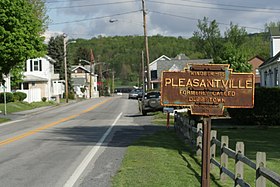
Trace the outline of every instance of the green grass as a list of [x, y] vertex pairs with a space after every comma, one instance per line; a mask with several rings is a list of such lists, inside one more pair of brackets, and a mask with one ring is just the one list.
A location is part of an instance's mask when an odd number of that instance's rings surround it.
[[121, 168], [113, 180], [113, 186], [169, 186], [185, 186], [189, 183], [189, 186], [200, 186], [199, 179], [200, 171], [195, 158], [188, 154], [185, 146], [176, 135], [173, 130], [167, 130], [165, 131], [161, 131], [153, 135], [141, 139], [133, 145], [129, 147]]
[[[7, 103], [6, 108], [7, 106], [7, 113], [11, 113], [18, 112], [26, 110], [29, 110], [40, 107], [54, 105], [54, 102], [35, 102], [31, 103], [23, 102], [9, 102], [11, 103]], [[3, 113], [4, 111], [4, 105], [2, 102], [0, 105], [0, 109]]]
[[[142, 138], [131, 146], [129, 146], [121, 167], [117, 174], [113, 179], [113, 187], [132, 186], [166, 186], [170, 187], [177, 186], [188, 186], [193, 187], [200, 186], [200, 176], [201, 170], [200, 165], [201, 161], [200, 158], [193, 155], [194, 150], [192, 150], [188, 143], [184, 144], [173, 131], [173, 127], [168, 130], [162, 131], [152, 135]], [[243, 141], [245, 145], [245, 155], [255, 162], [257, 151], [266, 152], [267, 156], [267, 167], [280, 175], [280, 139], [278, 138], [280, 133], [280, 128], [271, 128], [263, 129], [255, 127], [257, 128], [243, 129], [232, 129], [218, 128], [218, 140], [222, 134], [223, 135], [229, 136], [230, 144], [230, 148], [234, 150], [237, 141]], [[218, 187], [230, 187], [235, 185], [229, 178], [227, 182], [223, 183], [219, 180], [219, 169], [215, 167], [211, 172], [211, 186]], [[247, 166], [244, 166], [245, 171], [244, 178], [251, 186], [255, 186], [255, 171]], [[158, 113], [155, 117], [154, 121], [157, 123], [165, 119], [166, 114], [162, 114]], [[229, 159], [229, 169], [234, 173], [234, 160]], [[267, 187], [276, 186], [267, 180]], [[218, 153], [216, 159], [219, 160]], [[167, 123], [164, 122], [161, 124], [165, 125]]]
[[11, 121], [9, 119], [5, 118], [0, 118], [0, 123], [5, 123], [3, 122]]
[[[218, 138], [220, 141], [220, 136], [229, 136], [229, 145], [231, 149], [235, 150], [235, 146], [236, 142], [241, 141], [239, 142], [244, 142], [245, 148], [245, 155], [250, 159], [255, 162], [256, 160], [256, 152], [266, 152], [267, 163], [266, 167], [275, 172], [280, 174], [280, 145], [279, 147], [280, 141], [279, 137], [280, 131], [280, 127], [261, 128], [255, 127], [257, 128], [227, 129], [219, 128], [221, 129], [216, 129], [218, 133]], [[245, 173], [244, 175], [245, 181], [254, 186], [255, 171], [248, 166], [244, 166]], [[234, 172], [234, 160], [230, 159], [229, 169]], [[217, 177], [220, 169], [215, 169], [212, 173]], [[276, 186], [267, 180], [267, 187]], [[232, 183], [226, 183], [230, 186], [229, 184], [234, 184]]]

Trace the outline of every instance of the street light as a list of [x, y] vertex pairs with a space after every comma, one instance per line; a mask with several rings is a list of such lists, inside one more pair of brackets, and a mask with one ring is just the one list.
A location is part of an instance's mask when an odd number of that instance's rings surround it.
[[65, 99], [67, 104], [68, 102], [68, 83], [67, 68], [67, 45], [71, 43], [76, 43], [76, 41], [73, 41], [67, 42], [66, 37], [67, 39], [67, 35], [64, 33], [63, 32], [63, 36], [64, 50], [64, 65], [65, 81]]
[[85, 62], [89, 64], [90, 66], [90, 98], [92, 98], [92, 74], [93, 74], [95, 78], [95, 66], [99, 64], [103, 64], [103, 62], [93, 63], [83, 59], [80, 59], [79, 62]]

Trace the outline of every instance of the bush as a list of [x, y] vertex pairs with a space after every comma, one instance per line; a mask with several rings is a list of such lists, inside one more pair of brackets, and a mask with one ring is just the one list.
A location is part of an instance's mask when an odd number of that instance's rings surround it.
[[[14, 98], [13, 93], [7, 92], [6, 93], [6, 102], [8, 103], [9, 102], [13, 102], [14, 100]], [[0, 93], [0, 103], [4, 103], [4, 93]]]
[[22, 100], [26, 99], [27, 95], [26, 93], [20, 92], [15, 92], [14, 94], [13, 92], [14, 100], [15, 101], [24, 101]]
[[240, 124], [249, 125], [280, 125], [280, 89], [278, 88], [255, 88], [255, 93], [254, 108], [250, 109], [233, 109], [229, 108], [228, 111], [230, 116], [236, 121]]
[[70, 92], [68, 96], [69, 99], [74, 100], [75, 98], [75, 93], [74, 92]]
[[42, 97], [42, 101], [45, 102], [47, 101], [47, 98], [46, 97]]

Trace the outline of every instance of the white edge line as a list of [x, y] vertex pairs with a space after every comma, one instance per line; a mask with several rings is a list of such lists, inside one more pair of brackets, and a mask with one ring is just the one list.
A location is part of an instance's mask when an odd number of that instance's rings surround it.
[[104, 141], [110, 133], [112, 129], [120, 118], [122, 114], [121, 112], [110, 127], [104, 134], [98, 142], [90, 151], [86, 156], [79, 166], [78, 166], [74, 172], [64, 185], [64, 187], [70, 187], [74, 186], [74, 185], [83, 172], [86, 168], [92, 159], [100, 148]]
[[19, 119], [21, 120], [16, 120], [3, 123], [0, 124], [0, 127], [11, 124], [18, 122], [20, 122], [26, 119]]

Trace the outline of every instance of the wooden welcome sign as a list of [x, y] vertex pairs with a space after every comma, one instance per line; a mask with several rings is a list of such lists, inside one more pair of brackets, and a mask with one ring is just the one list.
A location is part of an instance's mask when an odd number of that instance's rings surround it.
[[168, 71], [163, 71], [161, 78], [161, 104], [164, 106], [190, 106], [192, 114], [196, 115], [211, 116], [218, 116], [223, 114], [224, 108], [252, 108], [254, 105], [254, 88], [255, 82], [253, 73], [233, 73], [228, 64], [205, 64], [201, 65], [193, 64], [187, 66], [182, 72]]

